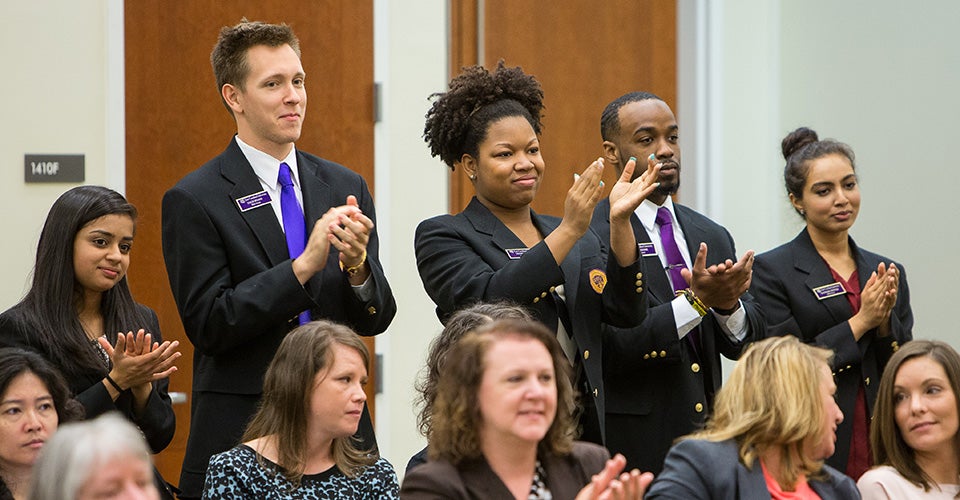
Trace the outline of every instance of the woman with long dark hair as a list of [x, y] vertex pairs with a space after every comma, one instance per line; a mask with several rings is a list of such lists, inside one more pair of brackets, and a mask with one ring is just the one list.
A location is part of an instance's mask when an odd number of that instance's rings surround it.
[[132, 299], [126, 278], [135, 231], [137, 211], [122, 195], [108, 188], [96, 186], [79, 186], [69, 190], [59, 197], [50, 209], [39, 239], [32, 286], [22, 301], [0, 316], [0, 346], [22, 347], [39, 352], [61, 372], [90, 419], [109, 411], [118, 411], [141, 429], [154, 454], [168, 446], [174, 434], [175, 418], [167, 390], [168, 376], [176, 370], [174, 363], [179, 356], [177, 341], [162, 341], [156, 313]]

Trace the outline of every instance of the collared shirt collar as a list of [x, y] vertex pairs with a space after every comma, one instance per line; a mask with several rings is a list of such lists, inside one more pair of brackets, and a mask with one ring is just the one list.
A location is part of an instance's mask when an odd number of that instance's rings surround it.
[[279, 193], [279, 164], [285, 162], [290, 167], [292, 175], [292, 180], [295, 186], [299, 188], [299, 175], [296, 154], [296, 148], [293, 146], [288, 154], [283, 160], [279, 161], [275, 158], [257, 149], [241, 140], [239, 136], [235, 136], [238, 145], [259, 179], [262, 185], [274, 187]]
[[635, 213], [649, 234], [657, 230], [656, 225], [656, 217], [658, 209], [662, 206], [667, 208], [671, 214], [673, 222], [677, 222], [677, 218], [671, 196], [667, 196], [663, 205], [657, 205], [648, 199], [645, 199], [636, 209]]

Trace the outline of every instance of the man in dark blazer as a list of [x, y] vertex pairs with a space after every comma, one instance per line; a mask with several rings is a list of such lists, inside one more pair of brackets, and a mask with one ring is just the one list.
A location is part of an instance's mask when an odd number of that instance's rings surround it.
[[[190, 430], [180, 484], [184, 498], [200, 498], [210, 455], [235, 447], [259, 400], [265, 371], [284, 335], [304, 321], [324, 319], [345, 323], [364, 336], [384, 332], [395, 314], [396, 304], [380, 264], [373, 201], [363, 178], [342, 166], [295, 149], [305, 111], [306, 95], [297, 39], [288, 26], [245, 22], [223, 30], [211, 56], [222, 100], [235, 119], [238, 132], [225, 151], [179, 181], [162, 199], [163, 251], [170, 283], [187, 336], [195, 347]], [[367, 412], [359, 427], [367, 446], [376, 446]], [[303, 234], [302, 254], [286, 238], [295, 232]]]
[[[606, 393], [606, 444], [612, 453], [623, 453], [628, 459], [628, 467], [658, 473], [674, 439], [698, 429], [708, 415], [721, 381], [720, 354], [735, 360], [746, 344], [763, 334], [762, 315], [747, 291], [751, 280], [753, 252], [749, 250], [737, 261], [733, 238], [724, 228], [690, 208], [671, 202], [680, 180], [680, 153], [677, 122], [668, 105], [651, 93], [635, 92], [619, 97], [605, 108], [601, 121], [605, 162], [620, 171], [630, 156], [661, 164], [658, 189], [643, 202], [631, 218], [646, 270], [645, 281], [650, 294], [648, 315], [638, 327], [626, 329], [607, 327], [604, 332], [603, 364]], [[660, 230], [665, 224], [655, 220], [659, 211], [669, 219], [683, 263], [668, 264]], [[602, 240], [609, 231], [609, 203], [604, 199], [597, 207], [592, 223]], [[668, 265], [682, 269], [674, 281], [665, 269]]]

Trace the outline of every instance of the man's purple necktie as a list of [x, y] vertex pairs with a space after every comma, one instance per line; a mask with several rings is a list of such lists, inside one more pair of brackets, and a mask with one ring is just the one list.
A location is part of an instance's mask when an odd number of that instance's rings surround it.
[[[280, 165], [278, 181], [281, 185], [281, 195], [280, 199], [283, 224], [288, 251], [291, 259], [295, 259], [303, 253], [306, 241], [306, 225], [303, 213], [298, 202], [291, 177], [291, 169], [284, 161]], [[299, 313], [299, 324], [305, 324], [311, 320], [309, 310]]]
[[656, 222], [659, 226], [659, 232], [662, 246], [667, 262], [667, 269], [673, 288], [675, 292], [686, 289], [688, 286], [685, 280], [682, 276], [681, 272], [686, 266], [679, 248], [675, 239], [671, 215], [669, 210], [665, 207], [660, 207], [657, 212], [656, 218]]
[[[688, 288], [687, 282], [682, 275], [681, 270], [687, 268], [674, 235], [672, 219], [669, 209], [661, 207], [657, 210], [656, 221], [658, 225], [662, 248], [667, 261], [667, 271], [675, 292]], [[699, 359], [699, 329], [697, 326], [685, 336], [690, 342], [693, 347], [695, 356]]]

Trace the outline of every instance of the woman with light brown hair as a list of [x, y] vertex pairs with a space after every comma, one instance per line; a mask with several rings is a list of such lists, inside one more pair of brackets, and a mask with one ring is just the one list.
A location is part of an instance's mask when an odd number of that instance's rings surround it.
[[441, 498], [641, 498], [653, 476], [635, 471], [618, 475], [625, 465], [625, 459], [619, 455], [610, 461], [608, 451], [598, 445], [574, 441], [575, 421], [575, 394], [569, 382], [570, 366], [554, 334], [539, 322], [501, 320], [469, 333], [454, 345], [441, 368], [428, 438], [430, 461], [408, 471], [400, 494], [404, 499]]
[[326, 321], [315, 321], [296, 328], [284, 338], [266, 372], [261, 404], [244, 434], [241, 445], [211, 458], [203, 493], [204, 499], [317, 498], [386, 499], [397, 498], [397, 480], [392, 466], [374, 450], [358, 450], [353, 441], [366, 397], [363, 390], [370, 360], [368, 350], [359, 336], [346, 326]]
[[944, 341], [914, 340], [901, 347], [888, 361], [881, 380], [871, 431], [871, 443], [875, 462], [878, 466], [865, 473], [857, 483], [864, 499], [946, 499], [960, 497], [960, 438], [958, 416], [960, 412], [960, 354]]
[[832, 499], [857, 499], [859, 495], [853, 480], [823, 463], [834, 451], [837, 425], [844, 419], [835, 400], [836, 385], [828, 364], [832, 356], [831, 351], [802, 343], [794, 336], [766, 338], [749, 346], [734, 368], [717, 396], [713, 414], [703, 430], [680, 440], [668, 454], [662, 472], [652, 486], [647, 499], [767, 498]]

